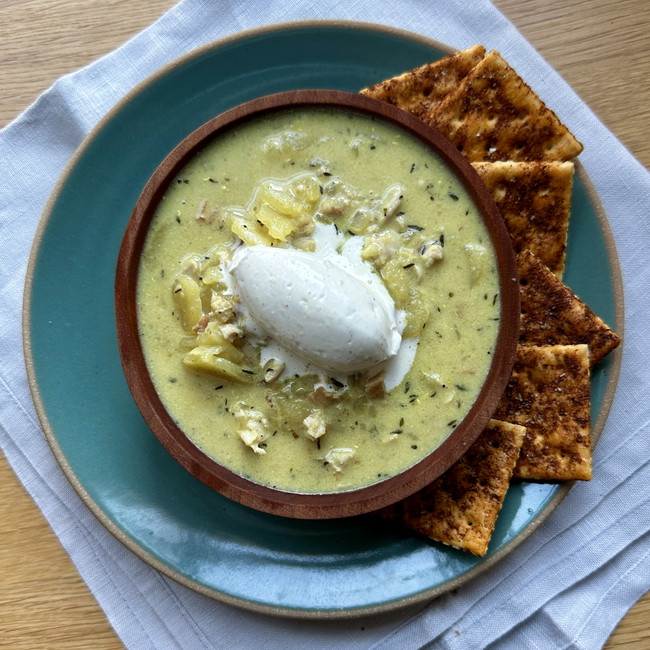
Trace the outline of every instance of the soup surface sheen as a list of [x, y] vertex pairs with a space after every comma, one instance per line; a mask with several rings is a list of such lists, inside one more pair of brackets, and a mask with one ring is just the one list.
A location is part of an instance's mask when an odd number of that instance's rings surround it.
[[[162, 402], [184, 433], [211, 458], [252, 481], [290, 491], [311, 493], [346, 490], [372, 484], [411, 467], [444, 441], [471, 408], [488, 372], [498, 332], [500, 303], [495, 255], [486, 229], [462, 183], [421, 142], [388, 124], [351, 111], [313, 109], [282, 111], [247, 122], [219, 136], [191, 160], [170, 185], [156, 210], [144, 247], [138, 279], [138, 314], [141, 340], [147, 364]], [[324, 338], [325, 357], [349, 327], [337, 327], [351, 307], [343, 286], [328, 286], [322, 271], [326, 264], [314, 264], [315, 277], [325, 285], [323, 296], [311, 297], [313, 281], [300, 275], [305, 254], [336, 263], [336, 278], [356, 277], [359, 292], [374, 287], [366, 302], [381, 304], [383, 319], [350, 335], [350, 346], [366, 344], [373, 354], [388, 354], [387, 360], [354, 361], [361, 369], [326, 369], [287, 350], [289, 332], [299, 320], [304, 344]], [[251, 314], [261, 307], [283, 310], [287, 332], [269, 332], [276, 321], [261, 327]], [[238, 289], [237, 279], [255, 283], [256, 297]], [[259, 255], [262, 246], [290, 251], [277, 255]], [[297, 277], [274, 286], [273, 278], [291, 276], [294, 260]], [[325, 335], [308, 337], [326, 322]], [[367, 340], [373, 329], [386, 341]], [[249, 260], [238, 270], [234, 255]]]

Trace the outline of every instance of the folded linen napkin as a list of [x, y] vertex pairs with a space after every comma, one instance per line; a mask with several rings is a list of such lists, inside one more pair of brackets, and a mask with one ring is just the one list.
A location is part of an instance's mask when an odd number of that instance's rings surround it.
[[[11, 465], [45, 515], [125, 645], [134, 648], [302, 647], [327, 648], [460, 648], [509, 647], [599, 648], [626, 611], [650, 586], [650, 500], [648, 492], [650, 450], [646, 441], [650, 422], [648, 344], [645, 320], [650, 271], [645, 264], [650, 237], [647, 215], [650, 177], [561, 79], [487, 0], [428, 3], [410, 0], [397, 4], [375, 0], [326, 5], [308, 0], [252, 2], [185, 0], [121, 48], [75, 73], [62, 78], [0, 134], [0, 154], [4, 181], [0, 189], [0, 292], [0, 443]], [[417, 32], [461, 49], [478, 42], [499, 50], [573, 130], [586, 148], [581, 160], [595, 184], [612, 227], [621, 262], [626, 298], [625, 348], [619, 386], [608, 421], [595, 452], [594, 480], [573, 490], [552, 515], [523, 543], [488, 571], [451, 593], [403, 611], [362, 619], [336, 622], [285, 620], [237, 609], [193, 592], [154, 570], [120, 544], [93, 516], [64, 477], [40, 431], [28, 388], [21, 351], [20, 318], [26, 264], [37, 224], [48, 197], [71, 155], [91, 128], [131, 88], [161, 66], [200, 45], [247, 28], [281, 21], [318, 18], [372, 21]]]

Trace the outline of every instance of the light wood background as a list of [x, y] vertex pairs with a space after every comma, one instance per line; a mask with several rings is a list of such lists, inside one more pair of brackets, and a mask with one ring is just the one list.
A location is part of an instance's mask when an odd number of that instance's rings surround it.
[[[650, 121], [650, 1], [638, 0], [495, 0], [496, 5], [565, 79], [646, 168], [650, 168], [650, 139], [647, 134]], [[45, 520], [0, 455], [0, 647], [14, 650], [48, 648], [112, 650], [123, 647]], [[61, 75], [78, 68], [110, 51], [151, 23], [175, 3], [170, 0], [0, 0], [0, 128], [10, 121]], [[643, 650], [650, 647], [650, 594], [646, 594], [622, 621], [605, 646], [609, 649]]]

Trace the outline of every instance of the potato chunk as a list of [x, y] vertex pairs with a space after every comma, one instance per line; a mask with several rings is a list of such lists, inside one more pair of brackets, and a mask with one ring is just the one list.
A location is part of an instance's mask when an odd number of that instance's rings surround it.
[[252, 384], [255, 380], [255, 376], [254, 371], [243, 367], [221, 356], [225, 350], [220, 346], [197, 346], [186, 354], [183, 359], [183, 363], [189, 368], [195, 370], [212, 374], [226, 380], [241, 384]]
[[239, 211], [233, 211], [229, 213], [227, 223], [232, 232], [240, 238], [245, 243], [250, 246], [260, 245], [271, 246], [278, 243], [268, 232], [264, 226], [244, 213]]
[[188, 275], [182, 274], [177, 277], [173, 287], [174, 302], [183, 327], [186, 331], [191, 332], [201, 319], [203, 315], [202, 308], [201, 292], [198, 283]]

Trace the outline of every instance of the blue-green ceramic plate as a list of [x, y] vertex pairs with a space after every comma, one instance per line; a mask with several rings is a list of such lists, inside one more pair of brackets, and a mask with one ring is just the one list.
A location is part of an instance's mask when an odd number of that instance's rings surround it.
[[[53, 451], [74, 487], [102, 523], [144, 561], [188, 587], [217, 599], [254, 610], [297, 617], [328, 618], [380, 612], [431, 599], [487, 570], [499, 571], [497, 561], [535, 529], [565, 495], [569, 485], [518, 483], [510, 488], [486, 558], [480, 559], [439, 545], [370, 526], [360, 519], [321, 521], [288, 520], [257, 512], [229, 501], [197, 481], [167, 454], [141, 418], [122, 375], [116, 340], [113, 304], [113, 284], [118, 247], [135, 201], [151, 173], [170, 150], [193, 129], [224, 110], [257, 96], [289, 89], [315, 87], [353, 91], [449, 53], [448, 47], [412, 34], [368, 24], [333, 22], [311, 22], [280, 25], [250, 31], [203, 47], [159, 71], [118, 104], [84, 142], [72, 160], [51, 199], [38, 232], [28, 274], [24, 328], [28, 370], [37, 409]], [[623, 330], [619, 269], [608, 226], [584, 172], [575, 181], [566, 281], [606, 321]], [[596, 436], [604, 424], [621, 360], [615, 352], [593, 374], [593, 416]]]

